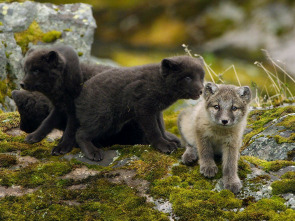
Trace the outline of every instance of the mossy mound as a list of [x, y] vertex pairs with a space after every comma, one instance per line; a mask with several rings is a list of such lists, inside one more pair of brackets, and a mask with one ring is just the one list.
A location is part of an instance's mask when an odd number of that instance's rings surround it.
[[[200, 174], [199, 167], [197, 163], [189, 167], [184, 165], [179, 161], [184, 150], [180, 149], [169, 155], [160, 153], [152, 147], [145, 145], [123, 146], [115, 145], [111, 147], [120, 153], [117, 159], [109, 166], [90, 165], [75, 159], [67, 160], [62, 156], [50, 156], [50, 150], [58, 143], [45, 141], [31, 145], [24, 142], [25, 133], [15, 136], [9, 135], [8, 131], [18, 127], [19, 117], [18, 113], [0, 113], [0, 188], [19, 186], [32, 192], [16, 196], [10, 195], [0, 198], [0, 220], [40, 220], [45, 219], [58, 220], [167, 220], [176, 218], [180, 220], [292, 220], [295, 216], [295, 211], [286, 207], [284, 199], [279, 197], [281, 193], [293, 193], [294, 172], [289, 172], [282, 176], [280, 180], [272, 184], [273, 192], [279, 195], [270, 199], [264, 199], [256, 201], [251, 198], [240, 199], [228, 190], [216, 191], [216, 184], [222, 177], [222, 164], [220, 160], [216, 160], [219, 171], [216, 177], [209, 179]], [[131, 185], [122, 178], [120, 182], [111, 182], [119, 175], [118, 170], [135, 171], [136, 175], [130, 179], [146, 181], [148, 190], [144, 193], [154, 200], [170, 201], [172, 207], [172, 214], [163, 213], [155, 208], [155, 204], [147, 200], [138, 189]], [[251, 172], [249, 162], [258, 167], [263, 167], [267, 171], [275, 171], [290, 164], [286, 162], [269, 162], [246, 156], [242, 156], [239, 162], [239, 176], [243, 181]], [[69, 178], [65, 175], [86, 167], [90, 170], [98, 172], [80, 179]], [[172, 112], [165, 112], [165, 124], [170, 129], [176, 127], [176, 115]], [[39, 159], [19, 169], [17, 158], [29, 156]], [[269, 182], [269, 176], [261, 176], [251, 181], [258, 183]], [[128, 163], [120, 165], [119, 163], [132, 158]], [[276, 187], [284, 185], [284, 189]], [[78, 148], [72, 151], [78, 153]]]
[[256, 166], [259, 166], [263, 168], [266, 172], [273, 171], [277, 171], [284, 167], [290, 166], [294, 166], [295, 164], [295, 162], [291, 161], [284, 160], [270, 161], [262, 160], [256, 157], [248, 156], [244, 156], [244, 159], [253, 164]]
[[4, 154], [0, 154], [0, 167], [10, 167], [11, 165], [15, 165], [17, 162], [17, 160], [15, 156], [11, 155]]
[[[295, 113], [295, 106], [289, 106], [285, 107], [281, 107], [267, 110], [255, 110], [250, 112], [248, 119], [248, 128], [251, 129], [251, 132], [247, 134], [244, 138], [244, 149], [251, 142], [251, 138], [256, 135], [263, 131], [267, 128], [267, 124], [274, 120], [289, 114]], [[283, 120], [282, 122], [278, 123], [278, 126], [284, 126], [286, 131], [287, 129], [295, 131], [295, 116], [289, 116], [284, 119]], [[290, 141], [291, 142], [295, 142], [292, 135], [289, 139], [285, 139]]]

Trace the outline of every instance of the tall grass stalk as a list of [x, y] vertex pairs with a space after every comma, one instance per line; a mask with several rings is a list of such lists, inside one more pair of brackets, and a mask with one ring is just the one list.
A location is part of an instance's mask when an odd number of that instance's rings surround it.
[[[270, 71], [267, 67], [260, 62], [257, 61], [253, 63], [258, 67], [261, 68], [271, 82], [271, 85], [274, 89], [275, 94], [271, 96], [268, 89], [265, 84], [263, 90], [259, 90], [255, 82], [251, 82], [254, 86], [255, 97], [253, 100], [255, 104], [259, 107], [263, 105], [268, 104], [272, 106], [282, 103], [290, 98], [291, 98], [294, 102], [295, 98], [286, 82], [286, 78], [289, 78], [295, 84], [295, 79], [291, 75], [286, 72], [284, 68], [277, 63], [281, 61], [275, 61], [264, 48], [262, 50], [272, 66], [274, 71]], [[237, 80], [239, 87], [241, 84], [237, 70], [233, 64], [224, 70], [221, 74], [217, 74], [211, 67], [211, 65], [208, 65], [201, 55], [197, 54], [192, 55], [191, 50], [189, 50], [188, 45], [183, 44], [182, 46], [187, 54], [192, 57], [196, 57], [202, 59], [205, 68], [210, 77], [212, 82], [216, 83], [215, 79], [216, 77], [220, 83], [225, 83], [222, 77], [225, 73], [232, 69], [234, 73]], [[280, 71], [283, 75], [284, 80], [281, 80], [279, 76]], [[266, 94], [262, 97], [264, 89]]]

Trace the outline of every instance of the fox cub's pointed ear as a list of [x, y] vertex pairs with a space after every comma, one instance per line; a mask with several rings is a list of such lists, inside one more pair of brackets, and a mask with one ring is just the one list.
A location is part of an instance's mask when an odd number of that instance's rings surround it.
[[56, 51], [49, 51], [48, 53], [43, 56], [43, 60], [50, 64], [54, 66], [64, 65], [66, 63], [65, 59], [61, 54]]
[[43, 58], [45, 61], [54, 65], [56, 65], [62, 62], [62, 58], [57, 51], [49, 51], [48, 53], [43, 56]]
[[204, 88], [204, 98], [207, 100], [211, 95], [215, 94], [218, 89], [218, 86], [215, 84], [211, 82], [210, 82], [206, 83], [206, 84]]
[[251, 99], [251, 91], [249, 87], [247, 86], [242, 86], [244, 87], [239, 87], [237, 91], [239, 96], [247, 103], [250, 103]]
[[44, 58], [49, 62], [53, 63], [57, 63], [59, 58], [59, 56], [57, 52], [55, 51], [51, 51], [47, 53]]
[[167, 58], [169, 59], [163, 59], [161, 63], [161, 72], [163, 76], [167, 76], [171, 71], [176, 71], [180, 69], [180, 64], [174, 60]]

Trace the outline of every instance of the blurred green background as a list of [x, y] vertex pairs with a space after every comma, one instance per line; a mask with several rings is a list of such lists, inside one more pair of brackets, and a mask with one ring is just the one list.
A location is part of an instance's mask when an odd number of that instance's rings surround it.
[[[259, 96], [270, 95], [278, 95], [270, 78], [265, 71], [254, 64], [255, 60], [261, 62], [264, 66], [281, 80], [283, 85], [280, 89], [286, 98], [291, 96], [286, 90], [285, 85], [295, 94], [294, 83], [269, 61], [261, 49], [266, 49], [275, 60], [279, 59], [283, 62], [278, 64], [291, 75], [295, 61], [290, 50], [290, 43], [293, 48], [293, 44], [295, 14], [295, 3], [291, 0], [282, 0], [278, 1], [272, 0], [227, 0], [221, 1], [211, 0], [68, 0], [40, 0], [39, 2], [48, 2], [56, 4], [79, 3], [87, 3], [93, 6], [93, 14], [96, 20], [97, 26], [92, 52], [93, 55], [102, 58], [109, 58], [124, 66], [139, 65], [154, 62], [159, 62], [163, 57], [185, 54], [182, 44], [188, 45], [192, 54], [200, 54], [215, 72], [219, 76], [214, 78], [218, 82], [223, 79], [225, 83], [239, 84], [233, 68], [223, 73], [227, 69], [233, 64], [242, 85], [252, 85], [254, 92], [258, 86]], [[211, 80], [208, 74], [206, 80]], [[278, 79], [274, 78], [278, 85]]]

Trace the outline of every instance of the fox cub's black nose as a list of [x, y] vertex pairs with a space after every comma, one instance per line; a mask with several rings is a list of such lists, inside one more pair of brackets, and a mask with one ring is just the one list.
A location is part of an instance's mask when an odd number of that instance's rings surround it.
[[226, 125], [228, 122], [228, 120], [222, 120], [223, 125]]

